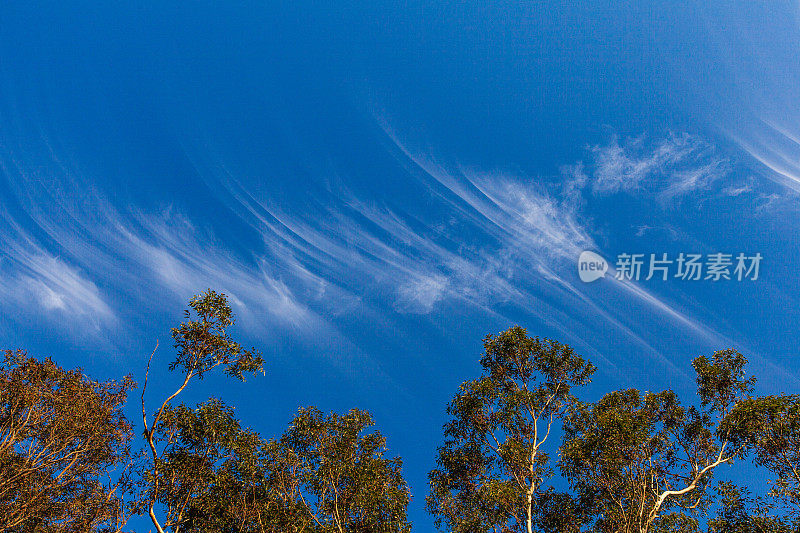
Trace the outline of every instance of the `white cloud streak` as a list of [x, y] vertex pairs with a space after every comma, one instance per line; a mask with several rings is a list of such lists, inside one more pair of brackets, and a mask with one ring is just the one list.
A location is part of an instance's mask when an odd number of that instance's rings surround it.
[[[558, 200], [529, 178], [498, 173], [484, 173], [462, 169], [454, 173], [424, 155], [415, 153], [404, 146], [389, 127], [384, 129], [400, 149], [426, 177], [432, 178], [453, 195], [447, 200], [472, 221], [477, 229], [495, 237], [499, 244], [497, 253], [509, 258], [508, 271], [515, 273], [507, 280], [517, 293], [517, 302], [538, 302], [532, 314], [575, 339], [575, 326], [600, 321], [619, 330], [679, 374], [684, 373], [625, 323], [632, 321], [614, 305], [594, 301], [585, 294], [586, 287], [575, 285], [574, 263], [582, 249], [599, 249], [591, 234], [590, 224], [581, 218], [580, 209], [584, 202], [583, 191], [587, 186], [605, 193], [646, 187], [663, 197], [672, 197], [705, 187], [723, 175], [727, 167], [727, 160], [713, 157], [709, 146], [689, 136], [672, 136], [658, 145], [653, 153], [644, 153], [638, 142], [623, 146], [615, 142], [605, 148], [595, 147], [592, 152], [596, 156], [591, 165], [580, 163], [562, 168], [562, 174], [568, 177], [562, 189], [562, 200]], [[610, 301], [631, 300], [631, 305], [665, 318], [697, 335], [705, 341], [719, 345], [726, 341], [723, 336], [641, 287], [621, 282], [610, 277], [606, 286], [616, 296]]]
[[761, 165], [767, 177], [782, 185], [792, 192], [794, 198], [800, 191], [800, 135], [793, 132], [788, 128], [771, 121], [762, 121], [747, 130], [747, 134], [735, 134], [729, 131], [728, 135], [738, 144], [740, 148]]
[[[168, 293], [182, 300], [207, 286], [226, 292], [252, 325], [321, 330], [352, 310], [430, 315], [450, 305], [466, 305], [494, 316], [500, 306], [520, 308], [577, 342], [588, 342], [577, 330], [609, 324], [660, 358], [658, 350], [648, 345], [613, 305], [595, 301], [575, 281], [575, 260], [583, 249], [598, 249], [590, 223], [581, 217], [586, 190], [608, 193], [648, 188], [668, 198], [706, 187], [723, 173], [726, 165], [706, 145], [689, 136], [673, 136], [656, 146], [654, 153], [646, 153], [639, 140], [592, 148], [593, 161], [563, 168], [567, 179], [560, 198], [543, 184], [524, 175], [443, 165], [426, 154], [410, 151], [387, 127], [386, 131], [402, 154], [414, 187], [420, 187], [434, 200], [441, 216], [433, 220], [427, 211], [411, 206], [402, 213], [396, 206], [365, 198], [343, 186], [327, 190], [325, 198], [310, 198], [311, 210], [287, 209], [262, 192], [260, 196], [218, 165], [196, 163], [205, 179], [221, 185], [233, 211], [262, 237], [263, 248], [236, 254], [184, 215], [169, 209], [151, 212], [111, 205], [101, 197], [86, 195], [81, 204], [69, 207], [63, 223], [52, 223], [42, 202], [52, 201], [52, 186], [28, 179], [20, 182], [27, 198], [22, 206], [48, 238], [66, 250], [61, 258], [43, 252], [13, 252], [13, 282], [0, 288], [47, 310], [78, 316], [76, 309], [90, 310], [99, 325], [111, 321], [116, 313], [99, 287], [140, 287], [140, 294]], [[643, 289], [612, 284], [617, 292], [705, 338], [715, 333]], [[62, 189], [69, 191], [72, 173], [64, 171]]]
[[94, 282], [90, 280], [85, 272], [65, 259], [53, 255], [5, 217], [1, 217], [6, 223], [0, 243], [0, 297], [8, 313], [41, 314], [49, 316], [57, 323], [74, 323], [96, 331], [115, 322], [116, 315]]
[[592, 157], [589, 164], [580, 163], [577, 168], [584, 172], [579, 178], [581, 182], [589, 182], [595, 194], [610, 194], [622, 192], [656, 193], [663, 199], [669, 199], [699, 190], [708, 190], [715, 181], [725, 176], [730, 171], [730, 164], [728, 160], [717, 155], [713, 147], [695, 136], [685, 134], [670, 134], [653, 146], [647, 144], [643, 138], [629, 139], [621, 143], [616, 136], [607, 145], [596, 145], [591, 148]]

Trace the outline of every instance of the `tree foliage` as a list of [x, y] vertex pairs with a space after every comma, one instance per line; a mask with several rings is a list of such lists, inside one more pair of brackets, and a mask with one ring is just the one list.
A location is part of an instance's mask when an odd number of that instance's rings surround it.
[[642, 393], [634, 389], [609, 393], [596, 403], [579, 405], [567, 420], [561, 455], [561, 469], [583, 501], [590, 505], [595, 518], [595, 528], [602, 532], [647, 533], [669, 508], [704, 509], [709, 503], [709, 485], [715, 468], [742, 455], [743, 448], [732, 446], [729, 433], [722, 423], [733, 407], [743, 401], [751, 391], [754, 379], [744, 376], [745, 357], [732, 349], [715, 353], [711, 359], [699, 357], [694, 362], [700, 407], [683, 407], [674, 392]]
[[242, 427], [234, 415], [233, 409], [217, 399], [212, 398], [193, 409], [180, 405], [175, 407], [169, 406], [163, 411], [155, 445], [162, 450], [158, 460], [159, 489], [157, 502], [161, 504], [164, 516], [164, 527], [185, 532], [262, 531], [253, 527], [265, 518], [261, 512], [264, 486], [257, 482], [264, 476], [257, 476], [263, 467], [260, 454], [261, 440], [257, 434]]
[[797, 527], [791, 521], [776, 515], [776, 508], [775, 504], [762, 497], [755, 496], [746, 488], [738, 487], [730, 482], [722, 482], [716, 490], [720, 503], [719, 508], [715, 516], [708, 521], [708, 533], [796, 533]]
[[230, 337], [228, 330], [235, 322], [233, 312], [225, 295], [209, 289], [205, 293], [192, 297], [189, 303], [191, 310], [184, 310], [185, 320], [177, 327], [171, 330], [177, 357], [169, 366], [170, 371], [180, 368], [187, 380], [195, 376], [201, 380], [205, 373], [223, 364], [227, 374], [243, 381], [245, 373], [263, 372], [263, 357], [255, 350], [248, 350]]
[[224, 532], [317, 533], [351, 532], [356, 533], [397, 533], [411, 530], [405, 517], [410, 494], [401, 473], [400, 458], [384, 459], [385, 440], [378, 432], [363, 434], [373, 423], [371, 416], [363, 411], [353, 410], [344, 415], [324, 415], [315, 408], [302, 408], [281, 439], [264, 441], [254, 432], [242, 429], [231, 408], [215, 399], [190, 410], [183, 406], [165, 411], [163, 429], [169, 442], [161, 457], [159, 472], [163, 479], [159, 502], [169, 511], [165, 522], [173, 529], [187, 532], [220, 533]]
[[24, 533], [84, 533], [88, 531], [116, 532], [123, 528], [127, 517], [122, 498], [129, 481], [131, 426], [122, 414], [122, 406], [134, 383], [129, 377], [119, 381], [96, 382], [86, 377], [79, 369], [65, 370], [49, 359], [38, 360], [19, 350], [5, 352], [0, 369], [0, 531]]
[[[580, 402], [573, 391], [589, 382], [596, 367], [556, 341], [529, 336], [523, 328], [517, 327], [484, 338], [480, 377], [463, 383], [447, 408], [448, 417], [426, 501], [438, 527], [454, 533], [792, 533], [800, 530], [800, 395], [753, 396], [755, 378], [745, 375], [746, 358], [733, 349], [694, 359], [698, 401], [683, 404], [674, 391], [642, 392], [634, 388], [609, 392], [595, 402]], [[77, 370], [65, 370], [49, 359], [38, 360], [21, 351], [6, 351], [0, 365], [0, 530], [15, 533], [121, 533], [131, 513], [147, 514], [158, 533], [409, 533], [407, 511], [411, 494], [402, 474], [402, 460], [387, 455], [386, 442], [366, 410], [326, 414], [313, 407], [301, 408], [281, 436], [266, 439], [237, 420], [234, 408], [213, 397], [193, 408], [174, 401], [196, 377], [198, 381], [217, 368], [238, 379], [262, 370], [263, 360], [258, 351], [245, 349], [228, 334], [235, 319], [225, 295], [210, 290], [191, 299], [183, 322], [171, 330], [176, 356], [168, 368], [181, 376], [175, 389], [150, 413], [144, 401], [152, 356], [147, 367], [141, 401], [145, 451], [131, 453], [132, 428], [121, 412], [134, 380], [96, 382]], [[713, 478], [720, 466], [748, 456], [771, 475], [770, 493], [754, 496], [749, 489]], [[558, 472], [551, 458], [560, 433]]]
[[774, 477], [772, 484], [772, 494], [784, 500], [792, 509], [796, 519], [800, 519], [800, 395], [779, 395], [747, 399], [736, 406], [724, 423], [723, 430], [730, 435], [734, 442], [747, 446], [748, 450], [754, 453], [757, 464], [766, 468]]
[[571, 507], [564, 502], [567, 497], [546, 489], [542, 484], [552, 473], [549, 457], [544, 448], [555, 422], [563, 416], [575, 400], [571, 393], [573, 387], [588, 383], [595, 368], [566, 346], [552, 340], [528, 337], [524, 328], [514, 327], [495, 336], [489, 335], [484, 340], [485, 352], [480, 362], [484, 372], [478, 380], [464, 382], [448, 407], [449, 421], [444, 428], [445, 444], [439, 448], [436, 469], [429, 473], [431, 490], [426, 503], [439, 526], [455, 532], [474, 533], [492, 531], [531, 531], [552, 526], [554, 502], [561, 500], [563, 511]]
[[[199, 465], [184, 464], [185, 470], [176, 469], [174, 460], [168, 478], [162, 468], [169, 455], [187, 435], [176, 418], [178, 412], [171, 407], [171, 401], [183, 391], [194, 377], [202, 379], [206, 373], [222, 365], [227, 374], [242, 380], [245, 374], [263, 371], [263, 359], [257, 351], [245, 349], [230, 337], [227, 329], [234, 324], [234, 315], [225, 295], [209, 290], [189, 300], [190, 310], [185, 310], [185, 321], [171, 331], [177, 358], [169, 365], [170, 370], [179, 369], [183, 375], [182, 384], [164, 400], [148, 424], [145, 396], [150, 363], [149, 362], [141, 399], [145, 439], [149, 447], [151, 460], [147, 469], [142, 475], [145, 486], [143, 499], [146, 503], [148, 515], [159, 533], [164, 533], [165, 526], [175, 533], [181, 531], [188, 518], [185, 514], [187, 494], [203, 488], [202, 471], [191, 471]], [[157, 501], [165, 504], [163, 524], [157, 518], [155, 508]], [[179, 499], [173, 494], [161, 492], [166, 486], [173, 488], [180, 487], [184, 492]], [[221, 414], [218, 408], [213, 414]]]
[[218, 366], [224, 366], [226, 373], [242, 380], [245, 373], [259, 371], [263, 363], [258, 352], [245, 350], [229, 337], [228, 330], [235, 319], [224, 295], [209, 291], [192, 299], [184, 323], [172, 330], [177, 355], [169, 369], [179, 369], [185, 378], [179, 388], [162, 403], [149, 424], [142, 396], [145, 437], [151, 451], [151, 462], [143, 474], [146, 509], [158, 531], [218, 533], [280, 532], [339, 533], [405, 532], [411, 529], [405, 516], [410, 494], [401, 473], [400, 458], [384, 459], [385, 440], [378, 432], [363, 434], [374, 422], [369, 414], [355, 409], [344, 415], [325, 415], [313, 408], [301, 409], [288, 430], [279, 440], [264, 440], [252, 430], [242, 428], [231, 407], [214, 398], [193, 409], [181, 404], [173, 407], [172, 402], [195, 376], [200, 378]]
[[330, 533], [343, 531], [357, 533], [397, 533], [410, 531], [406, 510], [410, 497], [408, 488], [401, 474], [402, 461], [398, 458], [385, 458], [386, 440], [379, 432], [364, 433], [374, 422], [369, 412], [354, 409], [343, 415], [334, 413], [325, 415], [315, 408], [302, 408], [297, 414], [286, 433], [278, 440], [267, 444], [268, 484], [272, 491], [272, 496], [280, 505], [277, 515], [282, 528], [274, 531]]

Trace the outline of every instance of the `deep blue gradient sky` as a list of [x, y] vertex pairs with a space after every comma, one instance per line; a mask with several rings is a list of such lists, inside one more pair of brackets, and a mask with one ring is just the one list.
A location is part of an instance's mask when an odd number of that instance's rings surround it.
[[[461, 381], [477, 377], [482, 336], [518, 324], [570, 344], [600, 367], [587, 399], [615, 387], [674, 388], [692, 399], [691, 358], [732, 346], [749, 356], [763, 392], [799, 392], [800, 315], [800, 110], [800, 7], [796, 1], [396, 2], [12, 2], [4, 2], [0, 19], [0, 332], [5, 347], [20, 347], [101, 378], [141, 373], [157, 338], [161, 341], [151, 399], [171, 388], [169, 334], [190, 296], [209, 287], [228, 293], [239, 317], [238, 334], [267, 355], [267, 374], [241, 385], [216, 377], [195, 385], [185, 398], [192, 403], [213, 394], [233, 403], [246, 426], [277, 436], [300, 404], [341, 411], [356, 406], [372, 411], [394, 454], [402, 455], [414, 496], [411, 513], [417, 532], [434, 530], [423, 504], [447, 403]], [[588, 248], [613, 261], [619, 253], [760, 253], [764, 256], [758, 281], [579, 281], [577, 255]]]

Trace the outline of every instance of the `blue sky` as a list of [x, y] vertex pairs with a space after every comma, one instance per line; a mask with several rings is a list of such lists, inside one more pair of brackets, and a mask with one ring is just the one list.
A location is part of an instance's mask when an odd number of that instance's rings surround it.
[[[239, 418], [265, 435], [278, 435], [300, 404], [341, 411], [356, 406], [372, 410], [394, 453], [402, 455], [414, 498], [410, 512], [417, 531], [433, 531], [423, 503], [447, 404], [460, 382], [477, 376], [482, 336], [518, 324], [570, 344], [600, 367], [587, 399], [618, 387], [673, 388], [692, 397], [691, 358], [730, 346], [748, 355], [763, 392], [797, 392], [800, 372], [795, 350], [800, 343], [800, 223], [797, 216], [800, 187], [800, 6], [795, 2], [711, 1], [699, 2], [250, 2], [6, 2], [0, 26], [0, 331], [6, 347], [21, 347], [102, 378], [141, 372], [157, 338], [161, 340], [152, 398], [171, 387], [169, 333], [190, 296], [209, 287], [228, 293], [239, 317], [238, 334], [267, 355], [267, 375], [241, 385], [212, 377], [189, 391], [187, 402], [216, 395], [236, 405]], [[760, 253], [763, 257], [758, 281], [617, 280], [611, 275], [588, 285], [578, 279], [577, 256], [590, 249], [612, 262], [621, 253]]]

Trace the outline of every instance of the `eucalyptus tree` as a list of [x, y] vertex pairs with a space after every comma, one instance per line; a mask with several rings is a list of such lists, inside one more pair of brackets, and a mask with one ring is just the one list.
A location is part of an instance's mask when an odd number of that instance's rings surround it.
[[355, 409], [343, 415], [325, 415], [315, 408], [302, 408], [292, 421], [288, 430], [278, 439], [263, 440], [256, 433], [242, 428], [230, 408], [218, 400], [211, 400], [192, 410], [182, 407], [165, 410], [164, 431], [175, 435], [163, 455], [160, 473], [163, 479], [160, 501], [181, 516], [180, 530], [187, 533], [342, 533], [402, 533], [411, 530], [405, 516], [410, 494], [401, 472], [400, 458], [385, 458], [386, 441], [379, 432], [365, 432], [374, 422], [369, 414]]
[[[192, 299], [184, 322], [171, 331], [178, 354], [170, 369], [179, 369], [183, 377], [180, 387], [164, 400], [149, 420], [142, 392], [142, 415], [151, 459], [143, 474], [145, 508], [158, 532], [187, 533], [301, 533], [399, 533], [411, 530], [405, 513], [410, 498], [399, 458], [385, 458], [386, 440], [379, 432], [366, 432], [374, 423], [369, 413], [355, 409], [343, 415], [324, 415], [314, 407], [301, 409], [284, 435], [277, 439], [266, 440], [252, 430], [243, 427], [234, 414], [234, 409], [214, 397], [194, 408], [171, 403], [195, 377], [199, 379], [219, 365], [230, 375], [243, 380], [244, 374], [262, 370], [263, 360], [257, 352], [244, 349], [227, 334], [235, 319], [224, 295], [209, 291]], [[163, 512], [162, 521], [156, 516], [157, 508]]]
[[[174, 488], [174, 477], [184, 480], [189, 479], [197, 480], [201, 473], [192, 471], [193, 464], [180, 465], [175, 463], [175, 457], [170, 455], [180, 440], [186, 437], [186, 432], [179, 431], [180, 425], [177, 415], [190, 413], [185, 409], [174, 410], [170, 404], [188, 385], [193, 378], [202, 379], [210, 371], [221, 366], [228, 375], [243, 380], [246, 373], [263, 372], [263, 359], [257, 351], [245, 349], [230, 337], [228, 330], [234, 323], [233, 313], [225, 295], [209, 290], [192, 298], [189, 303], [190, 310], [185, 310], [185, 320], [171, 331], [177, 358], [168, 366], [171, 371], [178, 370], [182, 376], [180, 384], [174, 392], [164, 399], [152, 417], [148, 417], [145, 398], [150, 366], [155, 350], [148, 363], [141, 397], [142, 415], [145, 439], [150, 452], [150, 461], [143, 473], [144, 491], [143, 501], [148, 515], [157, 531], [163, 533], [166, 528], [179, 533], [187, 520], [185, 498], [175, 498], [173, 493], [164, 492], [165, 485]], [[159, 502], [164, 504], [163, 525], [156, 515], [156, 506]], [[164, 475], [168, 471], [171, 477], [165, 481]], [[165, 464], [165, 460], [171, 460], [168, 470]]]
[[596, 403], [578, 405], [567, 419], [560, 463], [562, 472], [594, 515], [594, 529], [606, 533], [648, 533], [670, 509], [705, 510], [710, 502], [709, 486], [715, 469], [743, 455], [744, 447], [733, 442], [731, 431], [724, 422], [730, 412], [748, 398], [755, 380], [744, 374], [745, 358], [733, 349], [715, 352], [711, 359], [700, 357], [693, 360], [700, 406], [683, 407], [674, 391], [643, 393], [634, 389], [608, 393]]
[[164, 408], [156, 443], [161, 446], [158, 471], [159, 483], [158, 501], [164, 509], [167, 518], [164, 525], [174, 531], [211, 533], [234, 532], [241, 533], [263, 531], [259, 526], [270, 521], [268, 500], [266, 496], [261, 450], [264, 444], [259, 435], [251, 430], [243, 428], [234, 415], [234, 409], [217, 399], [212, 398], [193, 409], [182, 405]]
[[788, 504], [795, 519], [800, 519], [800, 395], [773, 395], [747, 399], [736, 406], [724, 424], [724, 430], [729, 433], [735, 442], [745, 445], [754, 455], [756, 464], [766, 468], [773, 476], [771, 494]]
[[0, 530], [15, 533], [117, 532], [123, 530], [130, 512], [122, 498], [130, 487], [130, 468], [132, 461], [130, 446], [132, 427], [121, 411], [127, 395], [135, 385], [129, 377], [116, 381], [95, 381], [84, 375], [80, 369], [66, 370], [49, 359], [37, 360], [21, 350], [5, 352], [0, 365]]
[[567, 346], [553, 340], [528, 337], [526, 329], [516, 326], [497, 335], [484, 338], [484, 354], [480, 361], [483, 373], [478, 379], [464, 382], [446, 410], [451, 419], [444, 427], [444, 444], [438, 449], [437, 468], [429, 473], [430, 493], [427, 499], [427, 508], [435, 516], [437, 526], [458, 533], [507, 532], [517, 531], [531, 533], [539, 528], [552, 532], [556, 528], [575, 528], [580, 523], [578, 506], [566, 495], [556, 492], [544, 482], [554, 473], [545, 445], [551, 437], [554, 427], [576, 401], [572, 393], [573, 387], [587, 384], [596, 368]]
[[314, 407], [301, 409], [292, 421], [289, 428], [280, 439], [269, 442], [265, 448], [264, 462], [270, 501], [275, 505], [273, 532], [356, 533], [406, 533], [411, 531], [406, 512], [410, 497], [409, 489], [402, 475], [402, 461], [399, 457], [385, 458], [386, 440], [378, 431], [366, 432], [375, 422], [367, 411], [353, 409], [342, 415], [334, 413], [326, 415]]
[[718, 495], [718, 509], [716, 515], [708, 520], [708, 533], [797, 533], [799, 524], [786, 517], [781, 515], [781, 509], [776, 506], [774, 501], [760, 496], [754, 496], [750, 490], [745, 487], [740, 487], [730, 482], [721, 482], [716, 491]]

